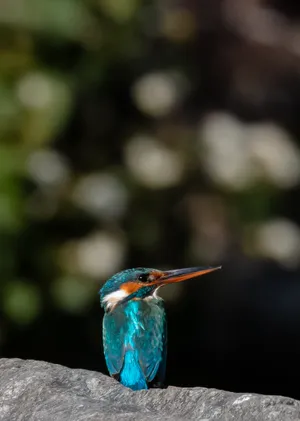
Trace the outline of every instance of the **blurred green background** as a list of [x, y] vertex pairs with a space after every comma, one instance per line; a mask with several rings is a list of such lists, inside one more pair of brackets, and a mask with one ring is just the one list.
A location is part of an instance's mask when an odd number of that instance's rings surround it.
[[41, 359], [76, 367], [105, 371], [101, 340], [101, 311], [97, 293], [104, 281], [117, 271], [136, 266], [167, 268], [214, 264], [223, 264], [223, 270], [208, 277], [165, 289], [170, 328], [168, 372], [169, 384], [220, 387], [230, 390], [285, 394], [300, 398], [298, 385], [300, 346], [300, 230], [299, 226], [300, 140], [300, 6], [293, 1], [233, 0], [0, 0], [0, 274], [1, 278], [0, 351], [2, 356]]

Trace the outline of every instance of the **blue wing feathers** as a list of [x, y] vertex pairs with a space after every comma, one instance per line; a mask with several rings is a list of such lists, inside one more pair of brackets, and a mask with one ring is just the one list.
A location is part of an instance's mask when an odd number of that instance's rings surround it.
[[148, 388], [145, 376], [139, 364], [138, 358], [137, 351], [133, 350], [128, 350], [125, 354], [123, 367], [120, 374], [120, 382], [125, 386], [129, 387], [134, 390], [139, 390]]
[[111, 313], [105, 314], [103, 324], [103, 332], [104, 352], [108, 369], [111, 375], [120, 374], [120, 379], [121, 383], [135, 390], [143, 389], [147, 388], [147, 383], [151, 382], [158, 373], [161, 381], [165, 380], [164, 379], [166, 352], [166, 325], [165, 312], [163, 307], [162, 300], [157, 300], [153, 299], [146, 302], [142, 300], [136, 301], [132, 301], [121, 307], [116, 309]]
[[109, 314], [105, 314], [103, 321], [103, 339], [104, 353], [106, 362], [110, 375], [115, 375], [119, 373], [122, 369], [125, 351], [123, 344], [124, 336], [124, 330], [122, 324], [122, 318], [120, 318], [121, 314], [117, 314], [113, 317]]

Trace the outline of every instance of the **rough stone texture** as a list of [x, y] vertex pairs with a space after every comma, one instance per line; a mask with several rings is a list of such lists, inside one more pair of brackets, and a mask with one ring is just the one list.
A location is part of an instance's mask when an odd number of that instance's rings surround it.
[[257, 420], [300, 421], [300, 403], [290, 398], [267, 396], [251, 394], [239, 394], [212, 389], [196, 388], [183, 388], [169, 387], [163, 390], [155, 389], [144, 391], [134, 392], [122, 386], [114, 380], [102, 374], [79, 369], [71, 369], [61, 366], [38, 361], [27, 361], [16, 359], [0, 359], [0, 421], [95, 421], [106, 420], [110, 421], [163, 420], [236, 421], [240, 420], [251, 421]]

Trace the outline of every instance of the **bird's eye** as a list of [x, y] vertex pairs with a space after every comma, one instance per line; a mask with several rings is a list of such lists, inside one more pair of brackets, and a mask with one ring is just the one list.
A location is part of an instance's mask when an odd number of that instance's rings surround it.
[[147, 274], [143, 274], [138, 276], [138, 280], [141, 282], [148, 282], [149, 278], [148, 280], [148, 276]]

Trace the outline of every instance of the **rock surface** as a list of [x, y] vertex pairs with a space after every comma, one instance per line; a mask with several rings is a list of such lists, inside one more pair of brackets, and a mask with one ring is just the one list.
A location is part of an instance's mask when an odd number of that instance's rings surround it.
[[259, 420], [300, 421], [300, 403], [290, 398], [257, 395], [253, 394], [239, 394], [212, 389], [196, 388], [183, 388], [169, 387], [163, 390], [159, 389], [154, 389], [146, 391], [133, 392], [107, 376], [100, 373], [77, 369], [71, 369], [61, 366], [39, 361], [27, 361], [16, 359], [0, 359], [0, 421], [98, 421], [102, 420], [113, 421], [161, 420], [236, 421], [242, 420], [249, 421]]

